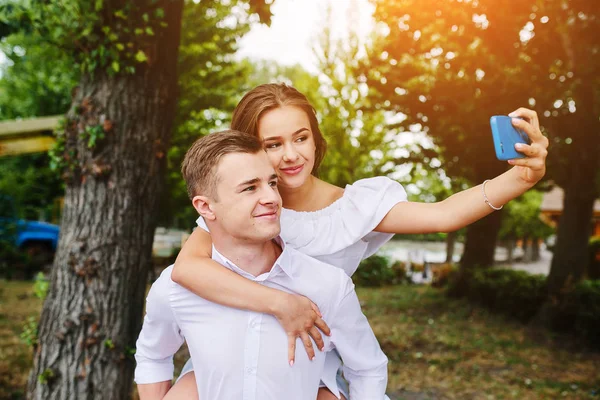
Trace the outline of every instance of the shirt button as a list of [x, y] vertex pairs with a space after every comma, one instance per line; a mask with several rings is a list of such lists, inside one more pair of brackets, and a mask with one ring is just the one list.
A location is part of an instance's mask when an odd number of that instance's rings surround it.
[[247, 374], [255, 374], [256, 370], [254, 367], [248, 367], [246, 370]]

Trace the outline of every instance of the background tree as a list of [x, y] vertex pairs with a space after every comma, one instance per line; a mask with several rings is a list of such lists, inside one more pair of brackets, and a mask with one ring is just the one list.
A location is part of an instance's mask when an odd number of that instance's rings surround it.
[[239, 61], [234, 58], [240, 38], [249, 31], [251, 23], [257, 19], [255, 15], [248, 15], [245, 2], [228, 2], [217, 0], [203, 1], [202, 6], [185, 7], [182, 25], [182, 33], [178, 64], [179, 76], [178, 80], [179, 98], [172, 143], [167, 156], [168, 160], [166, 186], [161, 202], [159, 222], [162, 226], [175, 226], [188, 229], [194, 226], [198, 214], [191, 206], [180, 168], [186, 151], [196, 139], [217, 129], [223, 129], [229, 126], [230, 114], [244, 92], [252, 88], [249, 76], [254, 66], [246, 60]]
[[539, 261], [540, 254], [539, 241], [547, 238], [555, 231], [539, 218], [541, 205], [543, 196], [543, 192], [535, 190], [530, 190], [519, 198], [514, 200], [507, 204], [499, 236], [500, 240], [504, 241], [506, 247], [508, 252], [508, 263], [512, 263], [512, 252], [514, 248], [516, 240], [521, 239], [523, 242], [523, 251], [524, 249], [523, 262]]
[[529, 40], [524, 50], [529, 62], [525, 73], [536, 89], [532, 95], [539, 113], [544, 116], [551, 144], [549, 156], [549, 177], [564, 189], [563, 211], [558, 224], [557, 239], [548, 280], [550, 303], [559, 302], [572, 285], [582, 279], [588, 263], [587, 248], [590, 235], [594, 201], [600, 194], [600, 69], [600, 3], [580, 0], [563, 0], [552, 2], [536, 1], [525, 28], [525, 37]]
[[[63, 49], [72, 56], [81, 73], [68, 115], [57, 137], [57, 146], [52, 154], [53, 160], [61, 169], [66, 186], [65, 201], [61, 225], [61, 237], [51, 276], [51, 288], [44, 304], [39, 329], [38, 343], [28, 389], [28, 397], [39, 399], [114, 399], [127, 398], [131, 388], [133, 367], [132, 350], [139, 329], [154, 230], [156, 225], [168, 150], [175, 116], [179, 40], [184, 0], [115, 1], [107, 0], [62, 2], [52, 1], [27, 3], [27, 18], [21, 18], [33, 34], [43, 37], [45, 42]], [[263, 1], [243, 2], [228, 2], [246, 12], [254, 10], [264, 17], [269, 15], [269, 6]], [[198, 5], [191, 1], [186, 6], [202, 9], [201, 17], [210, 17], [215, 11], [208, 1]], [[19, 24], [2, 24], [4, 29]]]
[[[317, 110], [320, 118], [320, 127], [328, 142], [328, 150], [321, 167], [320, 176], [324, 180], [341, 187], [364, 178], [381, 175], [389, 175], [396, 171], [396, 166], [393, 162], [397, 143], [396, 132], [386, 127], [386, 115], [384, 110], [372, 107], [369, 87], [359, 69], [361, 57], [365, 54], [366, 43], [362, 42], [356, 30], [358, 23], [358, 6], [351, 3], [348, 7], [347, 23], [349, 27], [346, 38], [336, 37], [329, 27], [333, 25], [331, 9], [328, 9], [324, 17], [324, 27], [314, 47], [317, 63], [320, 99], [314, 99], [313, 104]], [[303, 93], [313, 93], [316, 91], [306, 91]]]
[[[444, 169], [451, 179], [463, 178], [476, 185], [505, 171], [507, 165], [495, 159], [488, 118], [496, 114], [505, 114], [527, 103], [529, 96], [527, 85], [514, 84], [522, 80], [521, 42], [518, 34], [527, 21], [527, 12], [514, 12], [516, 5], [508, 1], [495, 1], [463, 2], [459, 1], [373, 0], [376, 7], [375, 15], [382, 37], [365, 67], [369, 85], [378, 91], [380, 106], [408, 116], [399, 124], [401, 130], [422, 130], [428, 134], [440, 150], [444, 160]], [[491, 265], [501, 220], [501, 213], [494, 213], [467, 227], [465, 248], [461, 263], [463, 268]], [[518, 10], [527, 10], [529, 3], [519, 2]]]
[[[43, 43], [40, 37], [25, 33], [19, 32], [0, 41], [0, 49], [6, 58], [5, 62], [0, 66], [0, 120], [63, 114], [68, 110], [71, 99], [71, 91], [77, 81], [79, 71], [72, 69], [73, 59], [66, 52]], [[0, 193], [11, 195], [21, 218], [53, 220], [59, 216], [58, 206], [55, 200], [64, 194], [63, 183], [50, 168], [48, 154], [29, 154], [20, 156], [0, 157]]]

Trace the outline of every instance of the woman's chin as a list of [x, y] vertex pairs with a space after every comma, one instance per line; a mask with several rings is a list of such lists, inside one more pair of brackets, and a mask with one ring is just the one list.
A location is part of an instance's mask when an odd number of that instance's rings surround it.
[[306, 177], [302, 176], [286, 177], [281, 177], [280, 175], [278, 183], [278, 187], [281, 189], [288, 189], [288, 190], [292, 189], [297, 189], [303, 186], [307, 180]]

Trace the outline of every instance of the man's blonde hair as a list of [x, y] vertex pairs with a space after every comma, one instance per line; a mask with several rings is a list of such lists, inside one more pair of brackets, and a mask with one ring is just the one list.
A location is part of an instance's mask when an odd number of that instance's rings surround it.
[[216, 169], [222, 157], [228, 154], [237, 153], [255, 154], [263, 150], [262, 144], [258, 138], [249, 134], [234, 130], [225, 130], [227, 131], [218, 132], [207, 135], [195, 141], [187, 152], [182, 163], [181, 171], [186, 182], [188, 194], [191, 200], [194, 196], [201, 195], [211, 197], [216, 199], [216, 189], [218, 182], [218, 177], [216, 173]]

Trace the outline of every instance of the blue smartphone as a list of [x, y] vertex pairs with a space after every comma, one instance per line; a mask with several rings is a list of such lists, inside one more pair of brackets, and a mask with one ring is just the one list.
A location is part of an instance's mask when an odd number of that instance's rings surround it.
[[496, 155], [498, 159], [504, 161], [517, 158], [525, 158], [525, 155], [515, 150], [514, 146], [517, 143], [532, 144], [526, 133], [520, 129], [515, 128], [512, 124], [512, 118], [507, 116], [491, 116], [490, 122]]

